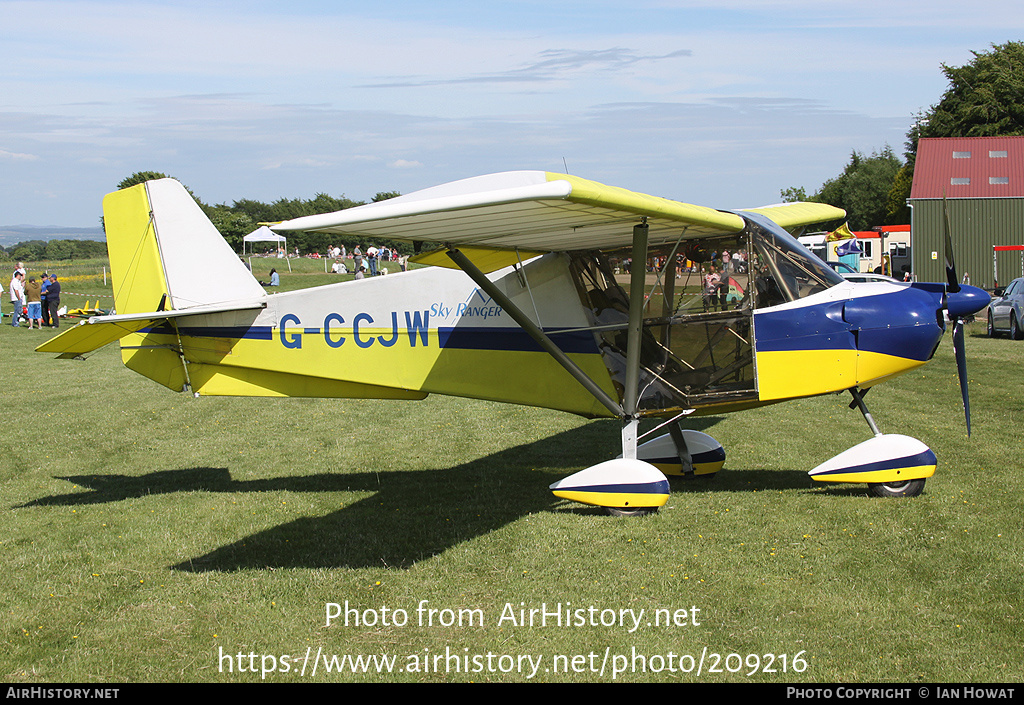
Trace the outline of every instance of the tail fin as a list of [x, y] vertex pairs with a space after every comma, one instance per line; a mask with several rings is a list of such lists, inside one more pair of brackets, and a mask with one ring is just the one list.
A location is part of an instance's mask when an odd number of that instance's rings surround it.
[[263, 297], [265, 292], [206, 216], [188, 191], [173, 178], [148, 182], [107, 195], [104, 200], [104, 216], [117, 312], [123, 314], [185, 309], [206, 304]]

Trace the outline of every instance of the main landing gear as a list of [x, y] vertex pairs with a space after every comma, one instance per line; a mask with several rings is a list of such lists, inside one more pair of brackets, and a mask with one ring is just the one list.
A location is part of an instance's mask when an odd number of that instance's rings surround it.
[[881, 434], [863, 400], [864, 392], [856, 388], [850, 388], [850, 392], [853, 397], [851, 408], [859, 408], [873, 433], [873, 438], [841, 453], [810, 471], [810, 475], [815, 481], [867, 483], [871, 495], [881, 497], [913, 497], [922, 494], [926, 479], [935, 473], [937, 462], [934, 453], [922, 442], [911, 437], [895, 434]]

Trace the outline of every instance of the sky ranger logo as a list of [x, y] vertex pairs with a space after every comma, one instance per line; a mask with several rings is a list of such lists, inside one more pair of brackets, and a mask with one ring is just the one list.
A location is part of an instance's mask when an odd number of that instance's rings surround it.
[[474, 288], [470, 295], [465, 302], [451, 305], [440, 302], [432, 304], [429, 312], [431, 316], [447, 321], [451, 318], [478, 318], [483, 320], [504, 315], [502, 308], [478, 288]]

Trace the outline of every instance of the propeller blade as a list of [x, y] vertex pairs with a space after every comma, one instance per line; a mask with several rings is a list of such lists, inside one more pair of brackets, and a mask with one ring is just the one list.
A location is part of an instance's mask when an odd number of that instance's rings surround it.
[[964, 325], [962, 319], [958, 318], [954, 324], [953, 335], [953, 343], [959, 383], [961, 389], [965, 415], [968, 436], [970, 436], [971, 428], [969, 399], [964, 337]]
[[954, 258], [948, 209], [945, 194], [943, 194], [943, 227], [945, 247], [945, 263], [948, 291], [952, 293], [956, 293], [960, 291], [960, 284], [957, 275]]

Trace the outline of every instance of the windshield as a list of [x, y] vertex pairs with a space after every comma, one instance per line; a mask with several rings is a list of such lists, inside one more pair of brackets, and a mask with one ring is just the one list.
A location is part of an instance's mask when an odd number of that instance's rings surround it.
[[761, 308], [799, 299], [825, 290], [844, 281], [843, 277], [810, 252], [793, 237], [768, 218], [759, 214], [742, 213], [747, 222], [755, 252], [754, 263], [755, 289], [757, 293], [757, 307]]

